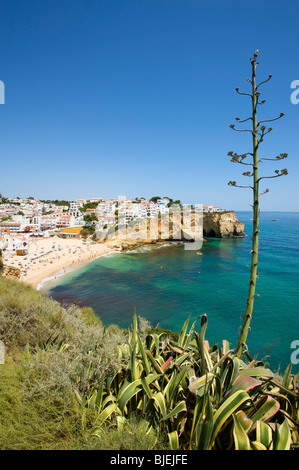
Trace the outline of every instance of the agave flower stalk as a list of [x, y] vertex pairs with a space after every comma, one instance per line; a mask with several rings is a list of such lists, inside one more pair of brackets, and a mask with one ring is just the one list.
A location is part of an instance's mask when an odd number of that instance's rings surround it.
[[[252, 135], [252, 152], [240, 155], [236, 153], [230, 152], [228, 154], [231, 158], [231, 162], [251, 166], [251, 171], [243, 172], [243, 176], [252, 178], [252, 185], [244, 186], [237, 185], [235, 181], [230, 181], [229, 185], [242, 188], [250, 188], [253, 193], [253, 216], [252, 239], [250, 278], [246, 309], [236, 349], [236, 354], [239, 358], [242, 356], [246, 343], [252, 317], [256, 288], [256, 283], [258, 275], [259, 228], [260, 202], [259, 184], [262, 179], [279, 177], [287, 174], [287, 169], [275, 170], [274, 176], [267, 176], [259, 177], [259, 163], [265, 160], [280, 160], [287, 157], [287, 154], [281, 154], [274, 158], [259, 158], [259, 145], [263, 142], [265, 135], [272, 131], [271, 127], [267, 128], [263, 124], [267, 122], [271, 122], [281, 118], [283, 114], [276, 118], [258, 122], [257, 115], [257, 107], [264, 104], [266, 100], [260, 101], [260, 96], [259, 87], [264, 83], [270, 80], [272, 76], [270, 74], [268, 79], [256, 86], [256, 72], [258, 52], [257, 50], [251, 60], [252, 75], [251, 79], [246, 80], [251, 83], [251, 93], [240, 93], [238, 87], [236, 90], [238, 94], [251, 97], [252, 107], [252, 114], [249, 118], [242, 120], [236, 118], [237, 123], [242, 123], [252, 120], [252, 129], [236, 129], [234, 124], [230, 126], [233, 130], [241, 132], [250, 132]], [[246, 162], [247, 156], [251, 156], [251, 162]], [[262, 194], [266, 193], [270, 190], [266, 189]]]

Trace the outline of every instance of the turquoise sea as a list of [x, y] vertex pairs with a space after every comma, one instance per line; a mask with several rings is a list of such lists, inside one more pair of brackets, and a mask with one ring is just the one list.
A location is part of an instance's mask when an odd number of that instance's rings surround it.
[[[131, 327], [134, 308], [138, 315], [147, 319], [152, 325], [176, 331], [180, 330], [186, 318], [190, 315], [190, 322], [205, 313], [208, 317], [207, 338], [211, 344], [221, 344], [225, 338], [235, 347], [246, 304], [248, 287], [251, 244], [252, 212], [236, 212], [237, 217], [245, 224], [246, 237], [230, 239], [208, 239], [200, 251], [202, 255], [197, 255], [197, 251], [185, 250], [183, 246], [168, 246], [121, 254], [111, 254], [93, 261], [84, 267], [51, 281], [43, 287], [56, 299], [68, 303], [76, 300], [82, 305], [92, 306], [105, 325], [116, 324], [123, 328]], [[299, 213], [263, 212], [260, 218], [260, 239], [259, 278], [257, 284], [257, 293], [248, 344], [250, 354], [260, 359], [266, 359], [272, 369], [283, 371], [290, 362], [292, 353], [291, 344], [294, 340], [299, 340], [299, 317], [297, 309], [299, 301]], [[293, 372], [299, 372], [299, 365], [293, 364]]]

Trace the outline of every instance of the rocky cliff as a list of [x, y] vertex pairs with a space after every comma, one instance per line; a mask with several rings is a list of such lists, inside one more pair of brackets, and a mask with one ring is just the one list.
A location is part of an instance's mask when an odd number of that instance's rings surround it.
[[21, 274], [21, 273], [20, 269], [16, 268], [11, 266], [3, 265], [3, 269], [1, 274], [4, 278], [5, 277], [13, 279], [19, 279]]
[[234, 211], [228, 211], [224, 212], [205, 213], [203, 217], [203, 236], [206, 237], [223, 238], [241, 236], [245, 236], [244, 229], [244, 224], [238, 220]]
[[[169, 227], [167, 221], [167, 228], [168, 232], [165, 238], [165, 225], [163, 228], [163, 219], [158, 220], [156, 227], [151, 227], [152, 221], [145, 220], [131, 224], [128, 229], [130, 234], [127, 238], [120, 237], [119, 233], [115, 234], [109, 234], [102, 240], [111, 247], [122, 250], [133, 249], [138, 248], [147, 244], [160, 244], [169, 241], [178, 241], [193, 240], [195, 220], [193, 213], [189, 227], [184, 226], [182, 219], [170, 220]], [[241, 236], [245, 236], [244, 229], [244, 224], [239, 221], [236, 216], [234, 211], [228, 211], [217, 213], [207, 213], [203, 214], [203, 237], [223, 238]]]
[[0, 276], [1, 276], [14, 279], [19, 279], [21, 273], [19, 269], [14, 267], [5, 265], [3, 262], [1, 250], [0, 251]]

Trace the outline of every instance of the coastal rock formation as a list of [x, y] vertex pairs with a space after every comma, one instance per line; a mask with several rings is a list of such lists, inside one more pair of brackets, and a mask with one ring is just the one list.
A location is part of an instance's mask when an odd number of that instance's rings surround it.
[[2, 252], [0, 249], [0, 274], [1, 276], [13, 279], [20, 279], [21, 273], [20, 269], [10, 266], [8, 266], [3, 263]]
[[0, 274], [4, 277], [12, 279], [20, 279], [21, 273], [20, 269], [16, 268], [11, 266], [3, 265]]
[[164, 245], [165, 241], [141, 239], [137, 241], [133, 240], [124, 240], [119, 239], [115, 240], [111, 240], [107, 242], [105, 242], [105, 245], [112, 249], [117, 251], [121, 251], [125, 252], [126, 251], [137, 250], [145, 247], [146, 246], [153, 246], [151, 245], [157, 246]]
[[244, 224], [238, 220], [234, 211], [228, 211], [224, 212], [205, 213], [203, 217], [203, 237], [223, 238], [241, 236], [245, 236], [244, 229]]
[[[194, 240], [194, 234], [195, 218], [192, 213], [189, 226], [184, 226], [182, 218], [178, 217], [176, 220], [170, 219], [169, 224], [166, 220], [167, 229], [166, 233], [163, 218], [158, 220], [156, 226], [153, 227], [153, 221], [144, 219], [143, 221], [132, 223], [127, 229], [127, 237], [121, 237], [119, 233], [110, 233], [102, 240], [111, 248], [122, 251], [136, 249], [149, 244], [163, 244], [169, 241], [181, 242]], [[238, 220], [234, 211], [222, 211], [224, 212], [203, 213], [203, 237], [221, 238], [245, 236], [244, 229], [244, 224]]]

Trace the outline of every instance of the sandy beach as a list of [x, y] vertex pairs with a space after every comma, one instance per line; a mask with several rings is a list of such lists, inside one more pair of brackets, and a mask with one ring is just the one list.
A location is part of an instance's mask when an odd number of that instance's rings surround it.
[[21, 275], [20, 280], [31, 285], [36, 289], [44, 279], [49, 278], [67, 271], [71, 268], [78, 268], [98, 257], [109, 253], [115, 250], [103, 243], [95, 243], [78, 239], [66, 239], [55, 237], [36, 239], [30, 239], [28, 253], [24, 256], [13, 256], [9, 258], [6, 264], [21, 269]]

